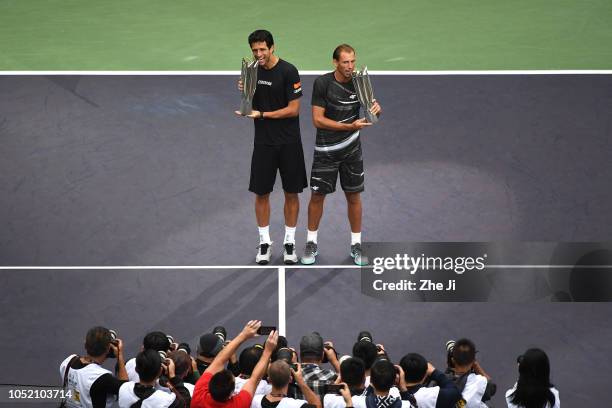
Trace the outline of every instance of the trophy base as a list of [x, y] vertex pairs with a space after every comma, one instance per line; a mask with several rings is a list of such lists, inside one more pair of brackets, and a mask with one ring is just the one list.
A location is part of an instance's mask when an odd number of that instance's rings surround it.
[[369, 110], [366, 110], [365, 115], [367, 122], [374, 124], [378, 122], [379, 120], [379, 119], [376, 115], [372, 114]]
[[246, 99], [242, 99], [239, 111], [241, 115], [245, 116], [251, 114], [252, 112], [252, 101]]

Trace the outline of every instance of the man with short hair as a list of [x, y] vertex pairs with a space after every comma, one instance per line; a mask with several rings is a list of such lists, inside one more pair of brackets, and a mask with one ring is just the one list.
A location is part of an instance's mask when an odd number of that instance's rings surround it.
[[[313, 332], [310, 334], [303, 336], [300, 342], [300, 357], [302, 373], [304, 380], [309, 387], [323, 399], [325, 392], [325, 385], [334, 383], [337, 378], [337, 371], [326, 369], [320, 367], [323, 361], [323, 357], [326, 356], [329, 363], [333, 366], [335, 370], [340, 370], [339, 362], [333, 349], [333, 345], [329, 342], [325, 343], [319, 333]], [[295, 391], [295, 398], [300, 399], [305, 399], [303, 394], [299, 389]]]
[[[247, 116], [254, 119], [255, 131], [254, 147], [251, 164], [251, 174], [249, 190], [255, 194], [255, 210], [260, 240], [255, 262], [261, 265], [270, 263], [272, 242], [269, 234], [270, 212], [269, 196], [273, 189], [277, 172], [280, 172], [285, 199], [284, 209], [285, 223], [284, 254], [284, 264], [296, 264], [298, 259], [295, 250], [295, 229], [297, 224], [299, 209], [299, 194], [308, 186], [299, 125], [299, 99], [302, 95], [301, 83], [298, 71], [294, 66], [274, 54], [274, 41], [271, 33], [266, 30], [257, 30], [249, 35], [248, 40], [254, 58], [258, 61], [256, 90], [253, 99], [253, 112]], [[243, 84], [239, 82], [239, 90]]]
[[[416, 353], [410, 353], [401, 358], [398, 368], [400, 371], [400, 379], [403, 378], [399, 385], [402, 399], [407, 399], [411, 394], [415, 398], [419, 408], [454, 408], [456, 403], [461, 399], [461, 394], [453, 382], [446, 377], [442, 372], [438, 370], [422, 356]], [[426, 387], [424, 384], [430, 380], [436, 382], [438, 386], [432, 387]]]
[[[180, 408], [189, 407], [191, 399], [190, 393], [183, 383], [183, 379], [176, 374], [174, 361], [168, 358], [163, 361], [158, 351], [150, 349], [145, 349], [138, 354], [136, 358], [136, 371], [141, 379], [137, 382], [130, 381], [125, 383], [120, 387], [118, 404], [120, 408], [130, 408], [139, 403], [141, 408]], [[167, 374], [168, 380], [169, 393], [157, 388], [159, 378], [164, 372]]]
[[[349, 44], [340, 44], [333, 52], [334, 71], [320, 76], [315, 80], [312, 97], [312, 113], [313, 123], [317, 130], [310, 184], [312, 192], [308, 208], [308, 223], [307, 242], [301, 261], [305, 265], [314, 264], [318, 253], [318, 227], [323, 214], [323, 206], [326, 195], [335, 191], [338, 174], [347, 202], [347, 210], [351, 233], [350, 254], [356, 265], [366, 265], [369, 261], [362, 255], [361, 244], [362, 207], [360, 194], [364, 189], [364, 172], [360, 139], [360, 130], [372, 124], [363, 119], [359, 119], [360, 104], [352, 80], [352, 74], [355, 69], [355, 51]], [[381, 106], [375, 101], [370, 111], [377, 116], [381, 113]]]
[[[257, 364], [263, 353], [263, 347], [258, 344], [251, 347], [245, 348], [240, 354], [238, 362], [239, 366], [240, 374], [235, 377], [235, 386], [234, 393], [238, 394], [244, 385], [248, 380], [252, 374], [253, 370]], [[261, 379], [255, 391], [255, 395], [264, 395], [271, 391], [272, 388], [266, 380]]]
[[[152, 331], [154, 332], [147, 333], [143, 339], [143, 342], [141, 347], [141, 351], [148, 350], [153, 350], [156, 352], [162, 351], [168, 353], [170, 350], [171, 343], [167, 335], [160, 331]], [[139, 376], [136, 370], [136, 358], [132, 358], [126, 362], [126, 370], [128, 374], [129, 381], [135, 382], [135, 383], [139, 382]]]
[[[296, 370], [292, 369], [284, 360], [278, 360], [270, 364], [268, 371], [268, 378], [271, 385], [271, 391], [264, 395], [256, 395], [252, 400], [251, 408], [307, 408], [309, 403], [317, 408], [322, 408], [321, 401], [318, 395], [313, 392], [303, 380], [300, 364], [296, 364]], [[287, 396], [289, 385], [292, 380], [292, 376], [295, 381], [302, 394], [305, 396], [305, 399], [295, 399]]]
[[449, 379], [453, 381], [461, 393], [466, 408], [485, 408], [488, 406], [483, 402], [490, 400], [496, 391], [496, 385], [491, 381], [491, 377], [484, 371], [476, 359], [476, 348], [474, 343], [465, 337], [456, 341], [450, 353], [450, 364], [445, 373]]
[[[409, 400], [402, 400], [399, 395], [390, 392], [396, 383], [397, 373], [395, 366], [387, 360], [382, 359], [377, 361], [372, 367], [371, 372], [371, 384], [366, 390], [365, 395], [352, 395], [351, 399], [352, 407], [357, 408], [409, 408], [413, 406]], [[324, 404], [325, 408], [343, 408], [351, 406], [337, 396], [327, 394], [324, 399]]]
[[[110, 330], [104, 327], [97, 326], [92, 328], [87, 332], [85, 342], [86, 355], [81, 357], [75, 354], [66, 358], [60, 365], [60, 375], [67, 391], [72, 395], [66, 399], [66, 407], [101, 408], [112, 405], [121, 385], [128, 380], [123, 352], [123, 342], [119, 339], [114, 340]], [[117, 357], [117, 377], [101, 366], [108, 357]]]
[[233, 395], [235, 384], [232, 372], [224, 368], [231, 356], [244, 341], [254, 337], [261, 326], [261, 321], [251, 320], [245, 326], [239, 335], [235, 338], [220, 351], [200, 378], [196, 384], [191, 403], [191, 408], [249, 408], [258, 383], [264, 374], [271, 355], [276, 346], [278, 335], [276, 331], [271, 332], [264, 346], [264, 350], [250, 377], [237, 395]]
[[351, 395], [361, 395], [364, 393], [366, 386], [366, 373], [369, 373], [362, 359], [357, 357], [349, 357], [340, 364], [340, 381], [348, 385]]

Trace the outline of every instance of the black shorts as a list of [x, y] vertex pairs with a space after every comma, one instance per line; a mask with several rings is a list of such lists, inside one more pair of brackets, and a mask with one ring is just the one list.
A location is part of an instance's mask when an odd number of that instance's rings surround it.
[[310, 182], [311, 190], [316, 193], [327, 194], [332, 193], [336, 190], [337, 177], [340, 173], [340, 181], [343, 191], [348, 192], [364, 192], [364, 170], [362, 156], [361, 144], [358, 140], [357, 142], [342, 150], [337, 152], [328, 152], [315, 150]]
[[252, 157], [249, 190], [259, 195], [263, 195], [272, 192], [275, 183], [277, 170], [281, 173], [280, 174], [284, 191], [290, 193], [301, 193], [308, 185], [305, 166], [304, 156], [301, 142], [297, 143], [278, 145], [271, 145], [255, 144]]

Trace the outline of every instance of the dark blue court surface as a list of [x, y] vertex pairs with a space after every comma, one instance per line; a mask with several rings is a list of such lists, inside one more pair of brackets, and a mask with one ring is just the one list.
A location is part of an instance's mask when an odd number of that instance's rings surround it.
[[[18, 77], [0, 76], [0, 221], [0, 264], [8, 265], [251, 265], [258, 239], [251, 193], [247, 192], [253, 136], [251, 120], [234, 116], [239, 100], [234, 76], [122, 77]], [[610, 238], [612, 195], [611, 136], [612, 76], [379, 76], [372, 79], [384, 111], [381, 123], [362, 132], [366, 175], [363, 236], [367, 241], [604, 241]], [[348, 263], [349, 231], [343, 194], [337, 193], [327, 199], [320, 235], [321, 264]], [[308, 110], [313, 77], [304, 77], [301, 123], [307, 166], [311, 165], [314, 133]], [[282, 200], [279, 182], [272, 197], [272, 236], [277, 263], [283, 231]], [[309, 192], [304, 192], [296, 242], [301, 251], [305, 236], [306, 212]]]

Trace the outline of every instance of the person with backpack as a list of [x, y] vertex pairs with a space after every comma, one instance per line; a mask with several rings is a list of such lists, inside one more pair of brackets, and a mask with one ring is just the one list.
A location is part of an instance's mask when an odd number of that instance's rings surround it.
[[474, 343], [465, 337], [456, 341], [451, 341], [447, 342], [447, 352], [448, 366], [445, 373], [448, 378], [453, 381], [461, 393], [464, 404], [462, 405], [467, 408], [487, 408], [485, 401], [489, 401], [496, 391], [496, 384], [491, 381], [491, 377], [483, 370], [476, 358], [476, 348]]

